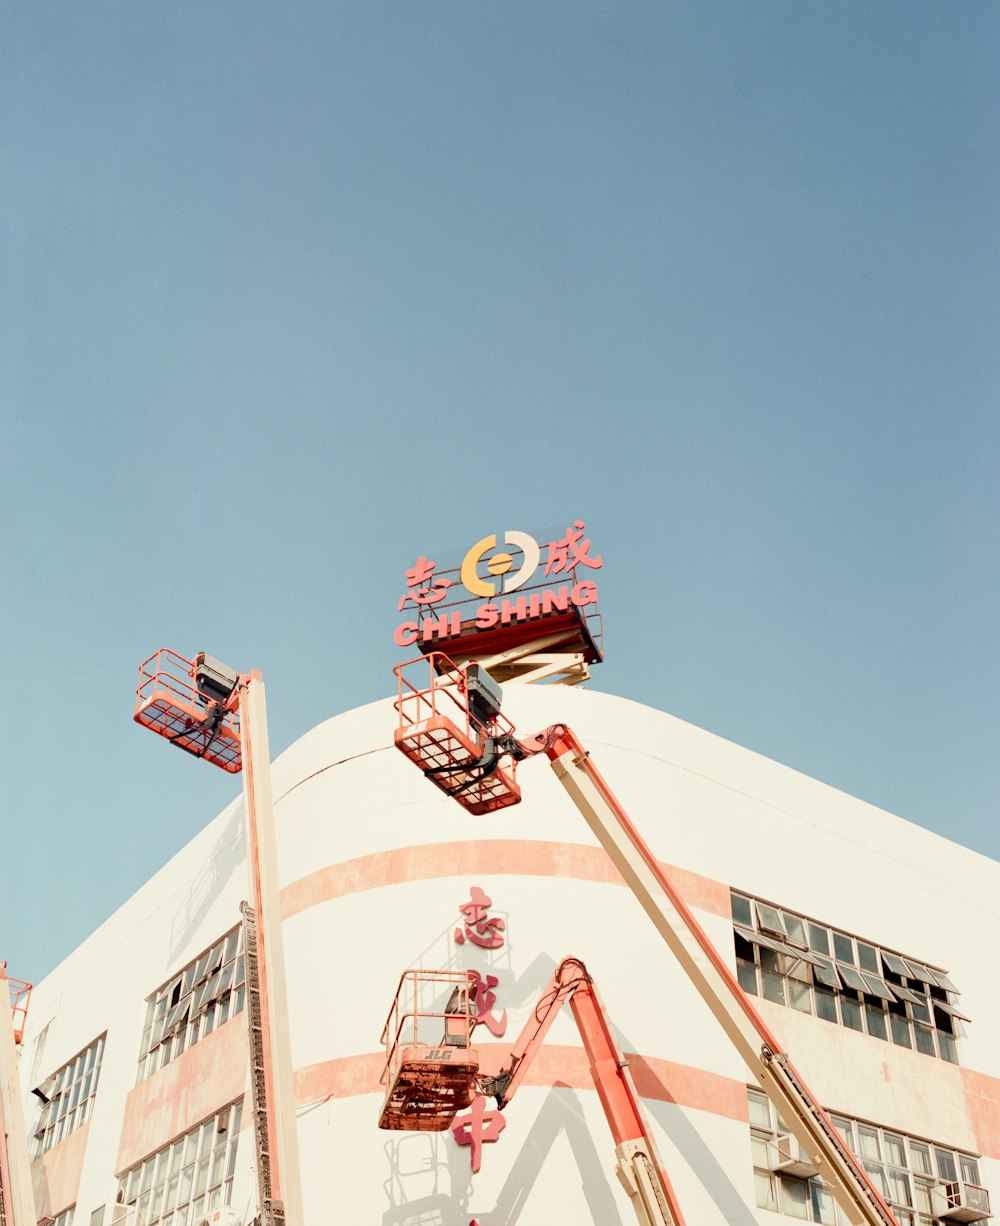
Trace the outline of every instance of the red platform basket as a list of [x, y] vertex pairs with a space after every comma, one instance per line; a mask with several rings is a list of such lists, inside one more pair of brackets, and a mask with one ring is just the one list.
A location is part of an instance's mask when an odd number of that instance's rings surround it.
[[0, 976], [6, 980], [8, 987], [15, 1043], [19, 1044], [22, 1042], [28, 1006], [33, 985], [25, 981], [6, 975], [4, 968], [5, 964], [0, 964]]
[[225, 710], [220, 724], [214, 729], [203, 726], [213, 704], [212, 699], [199, 691], [195, 679], [195, 664], [167, 648], [162, 648], [140, 666], [135, 721], [165, 737], [173, 744], [231, 773], [239, 773], [242, 765], [238, 710]]
[[381, 1129], [416, 1131], [445, 1131], [458, 1111], [469, 1107], [477, 1092], [479, 1053], [469, 1045], [476, 1021], [470, 1012], [476, 989], [472, 972], [426, 971], [410, 970], [403, 974], [380, 1041], [386, 1049], [386, 1064], [380, 1081], [388, 1088], [378, 1124]]
[[466, 667], [456, 665], [442, 653], [433, 653], [396, 667], [398, 682], [398, 698], [395, 706], [399, 716], [399, 724], [394, 737], [396, 747], [426, 773], [429, 780], [474, 814], [485, 814], [520, 802], [521, 794], [516, 782], [516, 764], [513, 758], [506, 756], [494, 772], [484, 777], [478, 774], [475, 767], [482, 754], [483, 735], [514, 735], [514, 726], [500, 714], [496, 715], [483, 729], [474, 724], [469, 715]]

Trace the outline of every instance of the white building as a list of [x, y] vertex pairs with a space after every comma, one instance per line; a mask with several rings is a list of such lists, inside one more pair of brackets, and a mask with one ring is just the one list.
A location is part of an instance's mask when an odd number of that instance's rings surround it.
[[[376, 1127], [382, 1100], [380, 1032], [401, 972], [407, 968], [473, 968], [496, 977], [491, 1034], [477, 1028], [476, 1046], [510, 1046], [558, 962], [571, 953], [586, 962], [617, 1029], [689, 1226], [777, 1224], [786, 1216], [834, 1222], [833, 1206], [789, 1145], [712, 1015], [685, 979], [542, 759], [521, 764], [522, 804], [476, 819], [441, 794], [391, 746], [396, 717], [388, 700], [346, 713], [313, 729], [274, 762], [274, 789], [303, 1187], [308, 1225], [483, 1226], [569, 1222], [632, 1226], [629, 1202], [614, 1176], [611, 1141], [570, 1015], [560, 1017], [496, 1140], [483, 1146], [479, 1173], [451, 1133], [382, 1132]], [[1000, 991], [991, 953], [1000, 945], [1000, 864], [655, 710], [580, 688], [510, 685], [503, 708], [524, 735], [560, 720], [571, 725], [770, 1026], [905, 1223], [977, 1219], [988, 1195], [1000, 1205]], [[240, 1226], [254, 1215], [256, 1188], [238, 938], [239, 902], [247, 896], [240, 801], [234, 802], [35, 989], [21, 1061], [38, 1215], [64, 1226], [104, 1226], [123, 1217], [139, 1226], [192, 1226], [225, 1202]], [[462, 941], [474, 886], [486, 895], [497, 949]], [[734, 939], [734, 917], [750, 937]]]

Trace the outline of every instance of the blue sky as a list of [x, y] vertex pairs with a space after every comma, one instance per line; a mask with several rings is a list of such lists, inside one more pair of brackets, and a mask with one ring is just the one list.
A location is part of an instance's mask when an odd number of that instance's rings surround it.
[[464, 3], [42, 3], [5, 6], [0, 41], [2, 277], [0, 335], [4, 540], [2, 757], [6, 887], [0, 902], [0, 952], [14, 974], [38, 980], [239, 791], [239, 781], [174, 753], [130, 721], [137, 663], [163, 644], [264, 671], [275, 753], [324, 717], [387, 694], [400, 653], [390, 640], [404, 571], [420, 553], [458, 549], [497, 527], [531, 529], [584, 517], [606, 562], [600, 590], [608, 657], [592, 684], [662, 708], [995, 857], [1000, 774], [997, 639], [999, 180], [996, 4], [838, 2]]

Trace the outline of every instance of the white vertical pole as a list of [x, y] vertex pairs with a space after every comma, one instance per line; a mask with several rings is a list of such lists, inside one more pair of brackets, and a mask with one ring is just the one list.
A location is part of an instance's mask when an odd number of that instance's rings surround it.
[[268, 1110], [268, 1152], [270, 1156], [272, 1202], [282, 1202], [287, 1226], [304, 1226], [285, 974], [264, 683], [260, 673], [256, 670], [239, 679], [239, 704], [248, 863], [256, 926], [264, 1073]]
[[5, 963], [0, 962], [0, 1168], [5, 1226], [35, 1226], [36, 1218], [17, 1056]]

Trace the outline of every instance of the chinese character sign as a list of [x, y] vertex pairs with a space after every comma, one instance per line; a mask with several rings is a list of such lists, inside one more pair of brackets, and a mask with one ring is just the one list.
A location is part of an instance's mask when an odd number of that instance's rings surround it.
[[421, 555], [413, 567], [404, 573], [408, 591], [401, 597], [397, 609], [402, 612], [408, 600], [412, 600], [418, 607], [432, 605], [445, 598], [452, 583], [450, 579], [443, 577], [434, 578], [436, 563]]
[[456, 1117], [451, 1129], [456, 1142], [461, 1146], [470, 1146], [471, 1171], [476, 1174], [481, 1168], [483, 1143], [496, 1142], [506, 1125], [506, 1120], [499, 1110], [485, 1110], [486, 1099], [481, 1094], [474, 1099], [468, 1112]]
[[[409, 619], [396, 626], [393, 639], [403, 648], [420, 644], [421, 650], [452, 639], [465, 639], [484, 631], [491, 631], [577, 611], [597, 608], [596, 572], [603, 567], [603, 556], [594, 550], [583, 519], [573, 521], [550, 541], [515, 529], [482, 537], [467, 550], [460, 564], [445, 564], [439, 574], [438, 563], [421, 554], [404, 575], [406, 589], [397, 606]], [[601, 658], [598, 650], [591, 645], [592, 663]]]
[[488, 916], [488, 910], [492, 905], [492, 901], [478, 886], [472, 886], [470, 893], [470, 901], [460, 905], [459, 909], [465, 918], [464, 925], [455, 929], [454, 936], [456, 944], [464, 944], [466, 939], [483, 949], [497, 949], [503, 947], [505, 922], [502, 918]]
[[496, 1001], [496, 994], [491, 989], [499, 985], [498, 976], [471, 971], [474, 981], [474, 994], [473, 1011], [477, 1024], [484, 1024], [494, 1037], [502, 1037], [506, 1030], [507, 1020], [505, 1008], [499, 1018], [493, 1015], [493, 1007]]
[[566, 536], [560, 540], [549, 542], [547, 548], [548, 554], [544, 572], [546, 576], [562, 574], [575, 571], [578, 565], [596, 569], [601, 568], [603, 564], [601, 555], [595, 558], [590, 555], [591, 541], [584, 537], [585, 524], [582, 520], [576, 522], [566, 530]]

